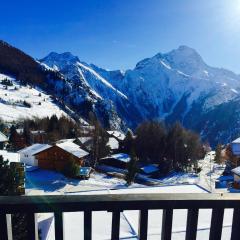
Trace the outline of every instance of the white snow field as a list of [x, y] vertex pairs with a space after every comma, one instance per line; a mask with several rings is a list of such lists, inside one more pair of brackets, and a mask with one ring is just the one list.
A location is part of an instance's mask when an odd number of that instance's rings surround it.
[[[43, 91], [32, 88], [29, 86], [20, 86], [19, 84], [13, 77], [0, 73], [0, 114], [0, 118], [8, 122], [12, 122], [20, 119], [37, 117], [41, 118], [49, 116], [49, 117], [55, 114], [59, 117], [62, 115], [66, 115], [53, 101], [50, 96], [44, 93]], [[11, 80], [14, 86], [8, 86], [6, 87], [3, 83], [2, 85], [1, 81], [5, 79]], [[23, 104], [24, 101], [30, 104], [32, 107], [28, 107]]]

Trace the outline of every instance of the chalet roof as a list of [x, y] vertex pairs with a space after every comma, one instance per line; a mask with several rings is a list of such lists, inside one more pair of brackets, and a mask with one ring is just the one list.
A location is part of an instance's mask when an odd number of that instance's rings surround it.
[[150, 174], [154, 172], [159, 171], [159, 168], [156, 166], [152, 164], [151, 164], [141, 167], [141, 170], [147, 174]]
[[113, 137], [110, 137], [108, 142], [107, 145], [108, 146], [109, 146], [111, 150], [114, 150], [119, 148], [119, 144], [118, 140]]
[[102, 158], [102, 160], [105, 159], [115, 159], [122, 162], [128, 163], [130, 160], [130, 156], [128, 154], [124, 153], [119, 153], [115, 154], [108, 156], [104, 158]]
[[64, 142], [56, 144], [57, 146], [66, 151], [70, 153], [79, 158], [83, 157], [88, 155], [89, 153], [80, 148], [79, 145], [76, 144], [72, 142], [68, 141], [67, 141], [65, 142]]
[[7, 135], [6, 137], [1, 131], [0, 133], [0, 142], [4, 142], [8, 141]]
[[111, 135], [120, 140], [124, 140], [125, 138], [125, 134], [122, 133], [122, 132], [115, 130], [113, 131], [107, 131], [108, 134]]
[[238, 138], [231, 142], [234, 143], [240, 143], [240, 137]]
[[52, 147], [51, 145], [47, 144], [41, 144], [35, 143], [37, 144], [34, 144], [19, 151], [17, 152], [26, 154], [31, 155], [35, 155], [47, 149]]
[[231, 170], [231, 172], [239, 176], [240, 176], [240, 166], [238, 167], [237, 167]]
[[57, 145], [58, 144], [66, 142], [74, 142], [75, 139], [73, 138], [69, 139], [62, 139], [57, 141]]
[[83, 144], [84, 144], [91, 141], [93, 138], [91, 137], [78, 137], [78, 140]]

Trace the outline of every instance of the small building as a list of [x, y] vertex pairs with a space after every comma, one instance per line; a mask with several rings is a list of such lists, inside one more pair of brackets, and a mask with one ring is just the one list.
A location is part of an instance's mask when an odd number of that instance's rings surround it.
[[37, 130], [33, 131], [30, 131], [30, 139], [31, 143], [45, 143], [46, 141], [46, 132], [43, 130]]
[[0, 150], [3, 150], [4, 149], [6, 144], [8, 141], [7, 135], [6, 137], [1, 131], [0, 133]]
[[127, 168], [127, 165], [130, 160], [130, 156], [128, 154], [124, 153], [117, 153], [119, 154], [114, 154], [100, 159], [99, 163], [101, 164], [110, 166], [118, 168], [125, 169]]
[[118, 151], [120, 146], [121, 146], [121, 144], [125, 138], [126, 136], [122, 132], [115, 130], [113, 131], [107, 131], [107, 132], [109, 139], [107, 145], [110, 149], [112, 153], [114, 153]]
[[107, 132], [109, 136], [109, 137], [113, 137], [119, 141], [123, 141], [125, 138], [126, 137], [125, 134], [120, 131], [116, 130], [112, 131], [107, 131]]
[[89, 136], [85, 136], [87, 137], [78, 137], [78, 138], [74, 140], [74, 143], [78, 144], [81, 148], [87, 151], [91, 151], [93, 144], [93, 137]]
[[78, 166], [83, 166], [85, 162], [85, 156], [86, 158], [89, 154], [89, 153], [80, 148], [77, 144], [71, 142], [65, 141], [67, 142], [58, 143], [55, 145], [42, 151], [35, 154], [35, 158], [38, 160], [38, 164], [39, 168], [61, 171], [65, 168], [66, 164], [71, 160], [78, 164], [80, 165]]
[[34, 144], [30, 146], [23, 149], [17, 152], [20, 154], [20, 162], [21, 162], [27, 165], [34, 166], [38, 166], [38, 160], [35, 155], [43, 151], [52, 147], [51, 145], [45, 144]]
[[240, 138], [235, 139], [233, 142], [232, 140], [231, 146], [233, 154], [237, 156], [240, 156]]
[[232, 174], [233, 172], [234, 184], [234, 188], [240, 189], [240, 166], [238, 167], [237, 167], [231, 170]]

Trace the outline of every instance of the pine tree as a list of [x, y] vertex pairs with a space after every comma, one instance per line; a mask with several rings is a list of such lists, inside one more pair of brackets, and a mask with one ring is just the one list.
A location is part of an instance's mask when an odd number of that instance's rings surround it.
[[125, 139], [123, 141], [119, 141], [119, 147], [120, 151], [126, 153], [130, 154], [131, 149], [135, 148], [134, 147], [134, 140], [133, 133], [129, 128], [128, 131], [127, 131]]
[[[10, 166], [8, 161], [3, 159], [3, 158], [0, 154], [0, 195], [8, 196], [12, 196], [21, 195], [21, 193], [19, 190], [24, 184], [24, 175], [19, 172], [18, 168], [18, 164], [10, 164]], [[27, 239], [26, 220], [26, 215], [17, 213], [12, 215], [12, 226], [13, 238], [14, 240], [18, 240]]]
[[108, 136], [106, 132], [102, 127], [99, 122], [96, 118], [92, 112], [90, 115], [91, 123], [92, 127], [93, 125], [92, 138], [92, 148], [90, 153], [92, 162], [92, 167], [95, 168], [100, 158], [107, 156], [110, 152], [110, 148], [111, 147], [107, 146], [108, 140]]
[[130, 160], [127, 165], [127, 172], [125, 176], [126, 183], [128, 186], [132, 184], [133, 183], [135, 178], [138, 171], [137, 162], [138, 164], [138, 159], [134, 151], [132, 150], [130, 157]]
[[222, 162], [222, 155], [221, 154], [222, 148], [221, 144], [218, 144], [216, 147], [215, 153], [215, 157], [214, 160], [217, 164], [221, 164]]
[[80, 168], [78, 164], [75, 162], [73, 157], [70, 157], [70, 158], [65, 166], [64, 171], [63, 169], [63, 174], [67, 176], [68, 177], [74, 178], [74, 177], [78, 176]]

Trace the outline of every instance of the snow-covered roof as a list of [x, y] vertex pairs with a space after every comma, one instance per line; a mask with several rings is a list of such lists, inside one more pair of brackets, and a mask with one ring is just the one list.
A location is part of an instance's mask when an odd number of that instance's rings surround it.
[[237, 167], [231, 170], [231, 172], [239, 176], [240, 176], [240, 166], [238, 167]]
[[240, 137], [238, 138], [231, 142], [234, 143], [240, 143]]
[[11, 152], [9, 152], [5, 150], [0, 150], [0, 156], [4, 156], [3, 157], [4, 160], [8, 160], [10, 162], [20, 162], [20, 158], [19, 153]]
[[159, 168], [152, 164], [148, 164], [150, 165], [147, 165], [141, 168], [141, 170], [147, 174], [149, 174], [155, 172], [159, 170]]
[[41, 144], [37, 143], [35, 144], [34, 144], [19, 151], [17, 152], [27, 154], [31, 156], [32, 155], [38, 154], [39, 153], [53, 146], [49, 145], [50, 144]]
[[92, 140], [92, 137], [78, 137], [78, 140], [83, 144], [87, 142]]
[[73, 138], [69, 139], [62, 139], [56, 142], [58, 143], [58, 144], [66, 142], [74, 142], [75, 139]]
[[8, 141], [8, 139], [1, 131], [0, 133], [0, 142], [4, 142]]
[[118, 140], [113, 137], [110, 137], [108, 142], [107, 145], [108, 147], [109, 145], [110, 149], [114, 150], [119, 148], [119, 144]]
[[79, 145], [76, 144], [72, 142], [68, 141], [67, 141], [65, 142], [64, 142], [57, 144], [56, 145], [66, 151], [70, 153], [79, 158], [83, 157], [88, 155], [89, 153], [80, 148]]
[[122, 132], [115, 130], [113, 131], [107, 131], [108, 134], [111, 135], [120, 140], [124, 140], [125, 138], [125, 134], [122, 133]]
[[119, 154], [114, 154], [106, 157], [104, 158], [101, 159], [114, 159], [127, 163], [130, 161], [130, 156], [128, 154], [124, 153], [117, 153]]

